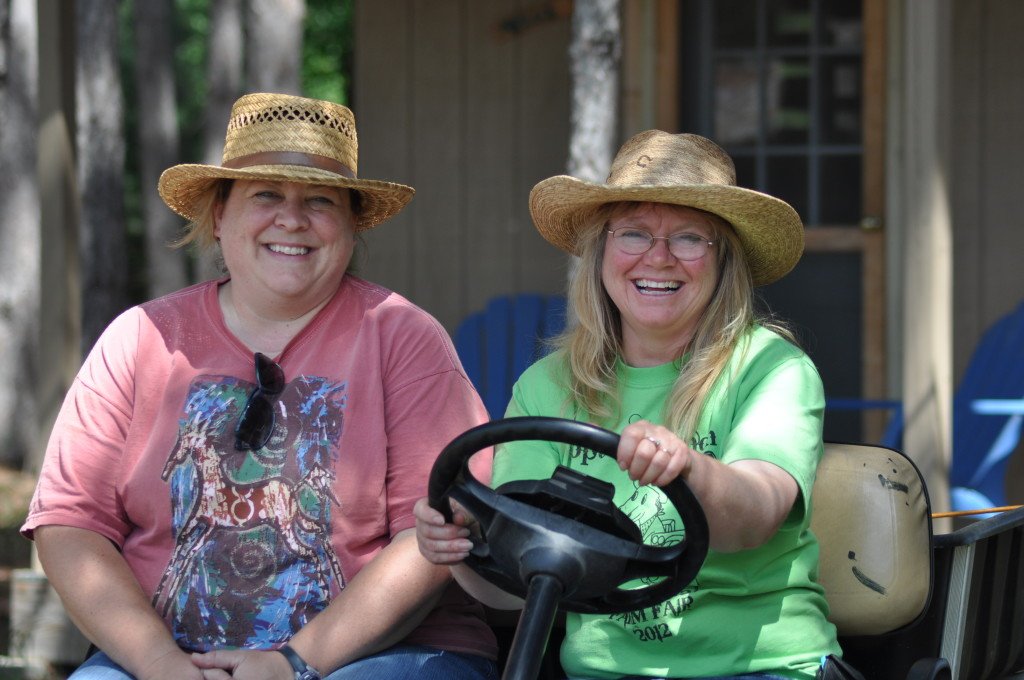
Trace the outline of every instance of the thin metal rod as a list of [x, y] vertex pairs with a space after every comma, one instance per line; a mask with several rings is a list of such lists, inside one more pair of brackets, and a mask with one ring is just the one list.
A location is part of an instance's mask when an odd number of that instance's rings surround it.
[[1012, 505], [1008, 506], [1003, 506], [977, 509], [957, 511], [951, 511], [932, 513], [931, 515], [932, 519], [974, 515], [981, 514], [1005, 512], [1014, 510], [1023, 507], [1022, 505]]

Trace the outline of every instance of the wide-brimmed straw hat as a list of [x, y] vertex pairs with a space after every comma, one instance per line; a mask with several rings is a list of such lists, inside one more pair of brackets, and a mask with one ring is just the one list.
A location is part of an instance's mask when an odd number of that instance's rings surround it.
[[555, 176], [539, 182], [531, 191], [529, 205], [534, 224], [546, 240], [568, 253], [579, 255], [581, 231], [591, 227], [595, 213], [605, 204], [619, 202], [657, 202], [690, 207], [716, 214], [731, 224], [744, 248], [754, 285], [763, 285], [778, 280], [793, 268], [803, 252], [804, 236], [801, 218], [788, 203], [764, 193], [736, 186], [735, 167], [729, 156], [712, 141], [695, 134], [673, 134], [650, 129], [627, 140], [616, 155], [608, 179], [602, 185], [565, 175]]
[[355, 231], [368, 229], [397, 214], [413, 197], [415, 189], [401, 184], [357, 178], [358, 143], [354, 115], [347, 107], [330, 102], [283, 94], [256, 93], [243, 96], [234, 103], [227, 128], [222, 165], [180, 164], [165, 170], [159, 181], [159, 194], [172, 210], [189, 220], [197, 219], [197, 202], [218, 179], [289, 181], [348, 188], [360, 193], [359, 210], [355, 217]]

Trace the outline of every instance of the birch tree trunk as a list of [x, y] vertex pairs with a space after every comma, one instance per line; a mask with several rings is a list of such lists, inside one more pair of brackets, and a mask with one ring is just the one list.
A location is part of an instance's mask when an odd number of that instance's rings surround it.
[[572, 82], [571, 123], [569, 155], [566, 173], [580, 179], [601, 183], [606, 179], [616, 147], [618, 98], [621, 43], [619, 0], [578, 0], [573, 4], [572, 31], [569, 51]]
[[76, 3], [76, 79], [78, 174], [81, 209], [79, 244], [82, 288], [82, 353], [87, 353], [108, 323], [127, 306], [127, 278], [126, 245], [123, 200], [124, 139], [123, 112], [118, 56], [118, 0], [90, 0]]
[[0, 158], [4, 159], [0, 172], [0, 282], [0, 439], [0, 464], [19, 468], [30, 459], [41, 438], [36, 385], [38, 366], [38, 319], [40, 311], [41, 214], [37, 176], [37, 122], [38, 106], [37, 21], [35, 0], [0, 0]]
[[301, 95], [301, 64], [304, 20], [306, 8], [305, 0], [249, 0], [247, 22], [248, 32], [246, 50], [247, 89], [251, 91], [275, 92]]
[[[619, 0], [577, 0], [573, 5], [571, 40], [569, 49], [572, 90], [570, 114], [570, 138], [567, 174], [588, 181], [600, 183], [606, 180], [616, 148], [619, 77], [621, 53], [621, 38]], [[570, 281], [577, 268], [578, 258], [571, 256], [567, 277]]]
[[178, 135], [172, 35], [166, 28], [172, 24], [174, 7], [173, 0], [147, 0], [134, 3], [136, 59], [135, 79], [137, 96], [139, 172], [142, 215], [145, 234], [146, 267], [149, 297], [155, 297], [184, 287], [188, 281], [187, 251], [170, 249], [168, 245], [181, 235], [181, 219], [167, 208], [160, 197], [157, 188], [159, 177], [163, 170], [178, 162]]

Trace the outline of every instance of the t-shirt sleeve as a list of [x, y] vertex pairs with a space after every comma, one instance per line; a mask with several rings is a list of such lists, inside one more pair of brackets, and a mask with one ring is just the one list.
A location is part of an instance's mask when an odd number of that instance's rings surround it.
[[721, 461], [729, 463], [745, 459], [763, 460], [775, 464], [791, 475], [798, 484], [804, 512], [808, 509], [817, 466], [823, 452], [822, 435], [824, 396], [822, 382], [816, 369], [808, 357], [801, 354], [780, 362], [765, 372], [755, 384], [741, 387], [745, 393], [738, 406], [735, 419]]
[[[389, 354], [389, 364], [385, 372], [385, 409], [388, 465], [386, 482], [389, 530], [392, 536], [415, 525], [412, 509], [417, 500], [425, 496], [433, 463], [445, 446], [461, 433], [488, 420], [485, 407], [462, 368], [450, 339], [440, 325], [423, 312], [406, 316], [405, 322], [392, 325], [396, 332]], [[491, 452], [487, 448], [473, 457], [470, 470], [485, 484], [490, 480]]]
[[120, 546], [131, 529], [120, 500], [119, 484], [123, 458], [134, 405], [134, 360], [139, 334], [139, 311], [134, 309], [124, 313], [106, 329], [87, 358], [69, 389], [51, 432], [37, 486], [22, 533], [32, 539], [34, 529], [43, 525], [64, 525], [96, 531]]

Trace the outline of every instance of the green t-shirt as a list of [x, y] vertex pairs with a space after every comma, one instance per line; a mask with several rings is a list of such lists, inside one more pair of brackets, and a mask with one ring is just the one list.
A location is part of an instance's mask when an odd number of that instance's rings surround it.
[[[834, 626], [826, 620], [828, 610], [821, 586], [817, 585], [818, 543], [808, 528], [810, 494], [822, 450], [823, 387], [815, 366], [801, 350], [769, 330], [758, 328], [733, 355], [726, 379], [720, 380], [706, 404], [690, 446], [727, 464], [742, 459], [761, 459], [777, 465], [796, 479], [800, 493], [791, 513], [775, 536], [757, 549], [728, 553], [710, 551], [696, 579], [676, 596], [659, 605], [621, 615], [569, 615], [560, 660], [569, 677], [614, 678], [626, 675], [693, 677], [769, 672], [793, 678], [813, 678], [823, 655], [839, 653]], [[639, 487], [621, 472], [613, 459], [558, 443], [529, 441], [504, 444], [495, 456], [493, 483], [549, 477], [559, 464], [615, 484], [615, 504], [641, 528], [646, 544], [673, 545], [683, 537], [680, 519], [659, 488]], [[620, 362], [617, 369], [622, 414], [612, 422], [597, 423], [617, 432], [638, 419], [662, 422], [664, 404], [679, 373], [678, 362], [649, 368], [632, 368]], [[558, 376], [565, 366], [557, 353], [532, 365], [515, 385], [506, 416], [534, 415], [567, 417], [566, 390]]]

